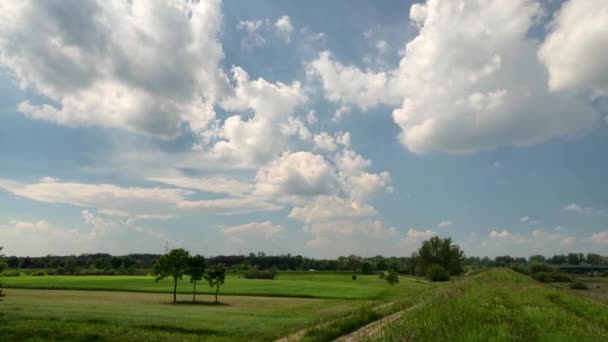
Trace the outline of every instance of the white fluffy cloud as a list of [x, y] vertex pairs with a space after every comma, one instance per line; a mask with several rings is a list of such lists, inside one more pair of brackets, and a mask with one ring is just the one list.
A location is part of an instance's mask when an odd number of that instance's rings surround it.
[[222, 18], [219, 0], [171, 2], [155, 1], [111, 2], [105, 1], [67, 2], [32, 1], [2, 2], [0, 9], [0, 63], [11, 71], [22, 88], [31, 88], [51, 101], [36, 105], [26, 100], [19, 105], [19, 110], [31, 118], [50, 121], [67, 126], [95, 125], [125, 128], [132, 131], [164, 137], [176, 137], [185, 122], [194, 131], [203, 130], [215, 116], [213, 104], [225, 90], [227, 83], [220, 69], [223, 51], [217, 38]]
[[187, 189], [192, 189], [205, 192], [228, 194], [234, 196], [242, 196], [251, 192], [252, 190], [252, 184], [242, 180], [229, 178], [222, 176], [209, 176], [198, 178], [180, 177], [153, 177], [147, 178], [148, 180]]
[[418, 231], [412, 228], [408, 230], [407, 236], [410, 238], [415, 239], [427, 239], [432, 237], [437, 234], [436, 233], [428, 229], [424, 231]]
[[453, 224], [452, 221], [448, 220], [443, 220], [445, 221], [441, 221], [438, 225], [438, 227], [442, 228], [446, 228], [452, 225]]
[[258, 170], [256, 177], [256, 192], [265, 195], [304, 196], [329, 195], [337, 192], [339, 185], [337, 175], [333, 166], [321, 156], [308, 152], [296, 152], [294, 153], [286, 153], [268, 165]]
[[286, 15], [284, 15], [275, 22], [275, 27], [277, 31], [283, 38], [287, 43], [291, 43], [291, 33], [292, 35], [294, 29], [291, 23], [290, 17]]
[[592, 90], [597, 94], [608, 96], [608, 65], [605, 61], [605, 52], [608, 46], [608, 2], [601, 0], [571, 0], [565, 2], [555, 16], [549, 27], [551, 31], [539, 51], [539, 57], [547, 67], [549, 74], [549, 86], [551, 90], [556, 91], [566, 89]]
[[220, 227], [220, 231], [225, 234], [230, 235], [237, 235], [242, 236], [243, 234], [256, 236], [257, 235], [262, 235], [265, 239], [272, 240], [276, 240], [280, 234], [285, 230], [283, 226], [271, 224], [273, 222], [266, 221], [264, 222], [253, 222], [245, 224], [233, 226], [224, 226]]
[[264, 22], [261, 20], [245, 20], [238, 23], [237, 29], [245, 31], [246, 35], [242, 41], [242, 45], [246, 47], [257, 46], [263, 46], [266, 42], [265, 38], [260, 34], [260, 32], [264, 25]]
[[492, 230], [489, 235], [492, 238], [497, 238], [502, 239], [511, 237], [512, 235], [509, 231], [505, 230], [504, 230], [501, 232], [495, 231], [497, 230]]
[[591, 239], [592, 242], [596, 244], [601, 244], [608, 245], [608, 231], [603, 231], [601, 232], [600, 232], [592, 234]]
[[441, 151], [451, 153], [467, 153], [491, 149], [501, 145], [526, 145], [543, 142], [553, 137], [578, 135], [587, 132], [598, 122], [599, 116], [586, 101], [578, 97], [576, 93], [554, 94], [548, 91], [546, 70], [537, 58], [538, 42], [527, 37], [528, 31], [542, 13], [539, 3], [529, 0], [494, 0], [488, 3], [471, 0], [462, 2], [430, 0], [422, 4], [413, 4], [409, 16], [419, 29], [418, 35], [406, 45], [398, 68], [387, 72], [364, 71], [354, 66], [347, 66], [332, 60], [331, 53], [323, 52], [308, 67], [309, 73], [320, 76], [327, 99], [342, 106], [358, 106], [362, 111], [380, 105], [399, 106], [393, 110], [393, 119], [402, 131], [399, 139], [408, 150], [418, 153]]
[[244, 119], [241, 115], [235, 115], [226, 119], [220, 127], [213, 133], [211, 147], [202, 151], [211, 160], [235, 167], [249, 167], [263, 165], [279, 155], [288, 146], [290, 137], [308, 138], [310, 134], [300, 120], [295, 119], [293, 115], [297, 106], [305, 102], [307, 98], [299, 82], [295, 82], [290, 85], [279, 82], [275, 84], [270, 83], [263, 79], [251, 80], [245, 70], [235, 66], [232, 71], [235, 86], [233, 95], [223, 100], [221, 105], [226, 111], [243, 113], [252, 112], [254, 117]]

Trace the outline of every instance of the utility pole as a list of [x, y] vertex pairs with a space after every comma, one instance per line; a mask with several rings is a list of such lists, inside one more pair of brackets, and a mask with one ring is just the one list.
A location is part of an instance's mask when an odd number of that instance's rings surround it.
[[164, 250], [166, 254], [167, 253], [169, 252], [169, 244], [168, 239], [165, 244]]

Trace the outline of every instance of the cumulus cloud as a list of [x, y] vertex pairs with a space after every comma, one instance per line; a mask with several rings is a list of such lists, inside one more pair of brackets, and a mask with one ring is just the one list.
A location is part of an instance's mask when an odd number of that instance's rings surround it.
[[592, 242], [596, 244], [608, 245], [608, 231], [604, 231], [600, 232], [592, 234], [591, 239]]
[[293, 32], [294, 29], [291, 23], [290, 17], [286, 15], [284, 15], [275, 22], [274, 26], [277, 31], [283, 38], [287, 43], [291, 43], [291, 36]]
[[219, 0], [174, 2], [156, 1], [113, 2], [100, 1], [72, 2], [23, 1], [3, 3], [0, 8], [0, 64], [10, 70], [21, 87], [32, 89], [49, 100], [37, 105], [27, 100], [19, 104], [19, 110], [29, 117], [68, 126], [94, 125], [123, 128], [132, 131], [168, 138], [177, 136], [185, 123], [195, 132], [204, 129], [215, 116], [213, 104], [224, 92], [228, 82], [219, 67], [224, 54], [217, 37], [222, 19]]
[[310, 134], [300, 120], [295, 119], [293, 115], [295, 108], [308, 100], [299, 82], [294, 82], [290, 85], [279, 82], [275, 84], [260, 78], [256, 80], [251, 80], [247, 72], [241, 68], [235, 66], [232, 70], [232, 78], [235, 83], [234, 94], [224, 99], [220, 105], [228, 112], [253, 112], [253, 117], [244, 119], [240, 114], [231, 116], [212, 133], [210, 147], [202, 146], [203, 154], [212, 161], [218, 162], [233, 167], [254, 167], [267, 163], [287, 148], [291, 137], [302, 138], [307, 138]]
[[408, 230], [407, 236], [410, 238], [417, 239], [427, 239], [432, 237], [437, 234], [436, 233], [430, 230], [420, 231], [418, 231], [412, 228]]
[[528, 0], [494, 0], [484, 5], [471, 1], [458, 2], [429, 0], [425, 3], [411, 5], [410, 18], [419, 30], [417, 36], [406, 44], [399, 67], [385, 72], [366, 70], [334, 61], [332, 55], [326, 51], [308, 65], [308, 73], [319, 76], [327, 99], [342, 106], [356, 106], [363, 110], [382, 105], [394, 106], [393, 119], [402, 131], [399, 139], [408, 150], [418, 153], [437, 151], [452, 153], [470, 153], [503, 145], [523, 146], [543, 142], [554, 137], [579, 135], [589, 131], [599, 120], [599, 114], [592, 109], [589, 102], [582, 99], [575, 93], [554, 94], [548, 91], [546, 70], [537, 58], [539, 43], [526, 35], [543, 11], [539, 3]]
[[505, 230], [504, 230], [501, 232], [495, 231], [497, 230], [492, 230], [489, 235], [492, 238], [497, 238], [502, 239], [511, 237], [512, 235], [509, 231]]
[[220, 227], [220, 231], [225, 234], [230, 235], [238, 235], [249, 234], [254, 236], [258, 235], [262, 235], [265, 239], [272, 240], [276, 240], [280, 234], [285, 230], [281, 225], [275, 225], [269, 221], [263, 222], [253, 222], [245, 224], [233, 226], [224, 226]]
[[552, 91], [568, 89], [590, 90], [599, 95], [608, 96], [608, 66], [605, 62], [605, 51], [608, 46], [608, 2], [601, 0], [571, 0], [563, 3], [562, 7], [555, 15], [549, 26], [550, 32], [541, 47], [538, 54], [540, 59], [547, 67], [549, 74], [549, 86]]

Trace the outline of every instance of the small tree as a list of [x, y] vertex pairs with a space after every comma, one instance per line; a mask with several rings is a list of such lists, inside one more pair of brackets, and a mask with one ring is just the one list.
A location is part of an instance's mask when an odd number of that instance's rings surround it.
[[390, 285], [393, 285], [399, 283], [399, 279], [398, 274], [394, 271], [390, 270], [392, 271], [389, 271], [387, 277], [386, 275], [385, 279]]
[[218, 297], [220, 286], [224, 284], [225, 279], [226, 269], [223, 264], [218, 264], [209, 270], [204, 276], [208, 282], [210, 287], [215, 289], [215, 303], [218, 303]]
[[198, 255], [189, 258], [188, 269], [187, 273], [190, 277], [190, 280], [193, 285], [193, 297], [192, 301], [195, 302], [196, 290], [196, 282], [202, 280], [205, 274], [206, 266], [205, 257]]
[[433, 264], [429, 269], [427, 273], [427, 276], [430, 280], [434, 282], [439, 281], [445, 281], [449, 280], [450, 276], [449, 272], [443, 267], [437, 264]]
[[168, 253], [160, 257], [153, 266], [153, 275], [155, 276], [155, 280], [158, 281], [167, 277], [172, 277], [174, 281], [173, 298], [173, 302], [176, 303], [176, 295], [178, 279], [182, 279], [183, 276], [188, 270], [190, 256], [188, 251], [180, 248], [172, 250]]
[[373, 274], [373, 271], [371, 263], [367, 261], [366, 261], [361, 264], [361, 270], [363, 274], [368, 275]]

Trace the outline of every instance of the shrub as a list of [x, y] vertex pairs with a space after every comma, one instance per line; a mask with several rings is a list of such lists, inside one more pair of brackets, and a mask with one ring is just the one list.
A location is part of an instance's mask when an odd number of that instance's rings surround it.
[[20, 276], [20, 272], [16, 270], [12, 270], [8, 271], [4, 271], [1, 275], [4, 277], [15, 277]]
[[243, 274], [244, 277], [248, 279], [274, 279], [275, 275], [275, 273], [268, 270], [261, 270], [254, 269], [246, 271]]
[[566, 274], [557, 272], [555, 272], [551, 274], [552, 280], [554, 282], [570, 282], [572, 281], [572, 277]]
[[43, 271], [35, 271], [37, 272], [33, 272], [29, 275], [36, 276], [46, 276], [46, 273]]
[[386, 278], [385, 277], [385, 272], [380, 272], [379, 274], [379, 278], [382, 279]]
[[553, 270], [548, 264], [540, 262], [532, 262], [528, 264], [527, 270], [528, 274], [534, 274], [542, 272], [549, 272]]
[[390, 271], [386, 277], [386, 281], [391, 285], [393, 285], [399, 283], [399, 279], [398, 274], [394, 271]]
[[542, 282], [552, 282], [553, 280], [553, 279], [550, 273], [546, 272], [537, 272], [539, 273], [535, 273], [531, 274], [531, 277], [536, 280]]
[[520, 273], [525, 274], [526, 272], [524, 265], [518, 264], [514, 264], [516, 265], [512, 265], [511, 268], [514, 271]]
[[586, 284], [579, 282], [575, 282], [570, 285], [571, 290], [572, 289], [581, 290], [588, 290], [588, 286]]
[[435, 264], [433, 264], [430, 268], [427, 273], [427, 277], [432, 281], [445, 281], [449, 280], [450, 276], [448, 271], [443, 267], [439, 265]]
[[357, 280], [357, 276], [353, 274], [352, 276], [352, 280]]

